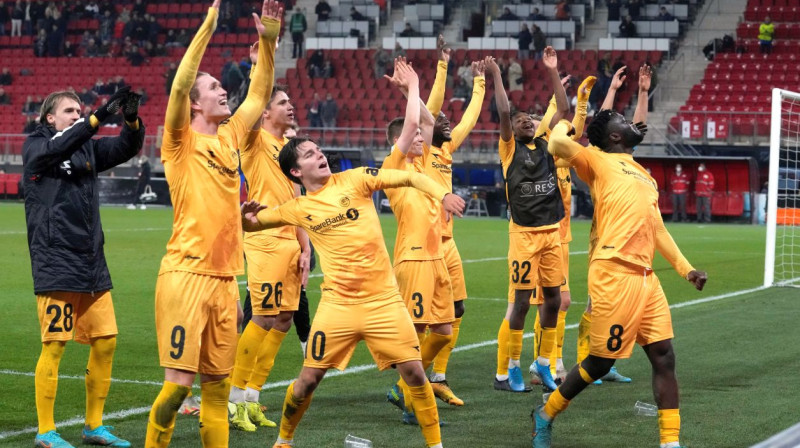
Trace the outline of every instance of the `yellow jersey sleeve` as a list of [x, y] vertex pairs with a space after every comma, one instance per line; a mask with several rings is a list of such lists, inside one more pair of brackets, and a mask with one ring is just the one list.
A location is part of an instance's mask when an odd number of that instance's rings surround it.
[[551, 132], [550, 124], [557, 111], [557, 106], [555, 96], [554, 94], [551, 98], [545, 113], [536, 131], [535, 136], [539, 137], [542, 136], [549, 136]]
[[455, 152], [460, 146], [475, 126], [479, 118], [485, 93], [485, 76], [476, 76], [474, 80], [472, 96], [471, 100], [459, 124], [452, 130], [451, 135], [452, 140], [449, 143], [448, 147], [451, 152]]
[[[269, 207], [275, 207], [291, 201], [295, 196], [294, 184], [282, 173], [278, 161], [278, 156], [282, 148], [289, 140], [281, 136], [276, 136], [263, 129], [255, 131], [249, 131], [246, 140], [251, 140], [253, 144], [243, 146], [241, 153], [241, 167], [248, 185], [248, 199]], [[245, 240], [257, 241], [266, 238], [275, 237], [287, 239], [296, 239], [296, 229], [292, 226], [284, 226], [259, 232], [245, 233]]]
[[435, 119], [441, 110], [445, 95], [447, 72], [447, 63], [440, 60], [437, 64], [437, 70], [435, 79], [426, 107]]

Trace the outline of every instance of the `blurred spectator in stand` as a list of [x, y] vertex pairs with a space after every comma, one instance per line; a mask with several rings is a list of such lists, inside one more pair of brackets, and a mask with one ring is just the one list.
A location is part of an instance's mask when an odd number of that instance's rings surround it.
[[469, 60], [465, 58], [462, 64], [457, 71], [457, 75], [459, 79], [463, 80], [470, 90], [471, 91], [473, 84], [473, 80], [471, 64]]
[[114, 79], [110, 78], [107, 83], [107, 87], [109, 94], [115, 93], [120, 89], [127, 86], [127, 84], [122, 76], [117, 75]]
[[323, 67], [321, 71], [321, 77], [324, 79], [329, 79], [334, 77], [335, 76], [334, 69], [332, 65], [330, 60], [325, 60]]
[[188, 46], [191, 42], [191, 38], [193, 37], [188, 34], [186, 29], [181, 29], [177, 36], [176, 41], [180, 46], [184, 47], [188, 47]]
[[554, 13], [556, 20], [571, 20], [571, 9], [569, 5], [567, 0], [561, 0], [556, 4], [554, 9], [555, 13]]
[[123, 24], [124, 25], [128, 23], [131, 19], [131, 12], [129, 8], [125, 7], [121, 10], [117, 20]]
[[36, 3], [31, 3], [30, 11], [31, 23], [34, 27], [34, 31], [37, 29], [47, 29], [45, 20], [46, 20], [45, 12], [48, 6], [41, 0], [36, 0]]
[[509, 89], [509, 85], [508, 74], [509, 63], [505, 56], [501, 56], [497, 62], [497, 64], [500, 69], [501, 74], [501, 78], [507, 91]]
[[399, 42], [397, 42], [396, 41], [394, 50], [392, 54], [392, 59], [394, 59], [398, 57], [404, 57], [406, 56], [406, 52]]
[[8, 5], [5, 4], [5, 2], [0, 0], [0, 36], [4, 36], [6, 33], [6, 25], [10, 20], [10, 14]]
[[625, 38], [630, 38], [637, 37], [637, 31], [636, 26], [632, 19], [632, 15], [628, 15], [619, 25], [619, 36]]
[[510, 9], [508, 7], [504, 7], [503, 13], [498, 17], [494, 20], [505, 21], [519, 20], [519, 18], [516, 14], [512, 13]]
[[13, 81], [13, 79], [8, 67], [4, 67], [0, 73], [0, 85], [11, 85]]
[[469, 97], [471, 93], [471, 88], [467, 84], [464, 78], [459, 78], [453, 90], [453, 96], [451, 101], [466, 101]]
[[640, 11], [642, 4], [642, 0], [628, 0], [627, 6], [628, 14], [632, 19], [638, 20], [640, 16]]
[[75, 57], [76, 55], [76, 49], [74, 45], [72, 45], [72, 42], [68, 40], [65, 40], [63, 49], [62, 54], [65, 57]]
[[92, 88], [93, 91], [98, 95], [105, 95], [109, 94], [108, 89], [103, 79], [102, 78], [98, 78], [95, 84]]
[[43, 29], [39, 31], [38, 36], [34, 42], [34, 55], [37, 57], [45, 57], [47, 54], [47, 47], [48, 49], [47, 43], [48, 43], [46, 31]]
[[38, 117], [34, 115], [29, 115], [26, 117], [26, 121], [22, 131], [25, 134], [29, 134], [35, 130], [38, 124]]
[[177, 66], [175, 62], [171, 62], [167, 71], [163, 75], [165, 79], [165, 91], [168, 96], [170, 94], [172, 85], [177, 71]]
[[7, 93], [3, 87], [0, 87], [0, 105], [7, 105], [11, 104], [11, 98], [9, 94]]
[[22, 36], [22, 23], [25, 16], [25, 13], [23, 9], [21, 0], [17, 0], [14, 6], [11, 11], [11, 37], [18, 36]]
[[34, 103], [34, 107], [35, 113], [39, 114], [38, 113], [44, 101], [44, 99], [41, 95], [37, 95], [35, 100]]
[[541, 13], [538, 7], [534, 7], [531, 12], [527, 18], [528, 20], [535, 21], [539, 21], [546, 20], [545, 16], [541, 14]]
[[23, 105], [22, 110], [22, 114], [27, 115], [33, 115], [38, 113], [38, 109], [34, 100], [32, 96], [28, 95], [25, 102]]
[[173, 29], [169, 29], [166, 34], [164, 43], [166, 47], [177, 47], [181, 45], [177, 41], [177, 35]]
[[83, 88], [79, 94], [79, 98], [82, 104], [90, 106], [94, 105], [98, 98], [98, 95], [93, 91], [86, 88]]
[[714, 185], [714, 177], [706, 168], [703, 162], [698, 165], [698, 172], [695, 181], [696, 209], [697, 211], [697, 222], [711, 223], [711, 202]]
[[647, 61], [643, 64], [649, 66], [651, 71], [651, 75], [650, 88], [648, 92], [648, 111], [653, 113], [654, 109], [654, 97], [653, 93], [657, 86], [658, 82], [657, 71], [655, 67]]
[[291, 17], [289, 25], [289, 30], [291, 34], [293, 44], [292, 51], [292, 58], [301, 58], [304, 54], [304, 34], [307, 29], [307, 23], [303, 8], [298, 8]]
[[312, 54], [307, 63], [307, 69], [309, 78], [316, 78], [321, 76], [322, 68], [324, 64], [325, 58], [323, 51], [320, 49], [316, 49]]
[[523, 60], [529, 59], [530, 55], [530, 46], [533, 40], [532, 35], [526, 23], [522, 23], [520, 32], [518, 36], [518, 59]]
[[368, 18], [361, 13], [353, 6], [351, 6], [350, 11], [350, 16], [352, 20], [357, 21], [365, 21], [369, 20]]
[[96, 1], [92, 0], [87, 3], [84, 9], [85, 13], [85, 18], [92, 19], [99, 18], [100, 14], [100, 10], [99, 6]]
[[332, 11], [331, 6], [327, 2], [327, 0], [319, 0], [315, 8], [315, 12], [318, 21], [327, 21], [329, 18]]
[[686, 212], [686, 198], [690, 180], [688, 174], [682, 170], [681, 164], [676, 164], [674, 172], [670, 174], [668, 181], [669, 183], [669, 190], [673, 208], [672, 222], [679, 222], [688, 220]]
[[90, 39], [88, 44], [84, 50], [83, 56], [90, 57], [97, 57], [100, 55], [100, 51], [99, 47], [96, 42], [94, 38]]
[[661, 6], [660, 9], [659, 13], [656, 19], [656, 20], [665, 21], [674, 21], [675, 19], [673, 15], [668, 12], [665, 6]]
[[606, 52], [598, 62], [597, 71], [597, 82], [595, 87], [590, 95], [593, 100], [595, 110], [599, 110], [599, 106], [604, 100], [610, 86], [613, 74], [614, 73], [611, 68], [611, 53]]
[[764, 54], [771, 54], [773, 42], [775, 28], [769, 16], [766, 16], [763, 23], [760, 24], [758, 37], [760, 46], [760, 52]]
[[134, 4], [132, 7], [132, 11], [137, 13], [141, 16], [143, 16], [147, 13], [146, 9], [146, 5], [144, 1], [142, 0], [135, 0]]
[[140, 87], [134, 92], [141, 96], [140, 101], [140, 105], [143, 105], [148, 101], [149, 97], [144, 89], [145, 88]]
[[379, 45], [373, 56], [374, 64], [374, 77], [377, 79], [381, 79], [387, 72], [387, 70], [392, 61], [392, 58], [386, 49]]
[[63, 44], [64, 38], [64, 33], [62, 32], [57, 24], [53, 24], [47, 37], [47, 50], [48, 56], [53, 57], [57, 57], [61, 56], [61, 52]]
[[162, 30], [161, 25], [157, 21], [155, 16], [147, 14], [147, 32], [148, 38], [147, 40], [155, 44], [157, 43], [158, 37]]
[[508, 73], [509, 91], [523, 91], [524, 79], [523, 68], [516, 60], [512, 58], [509, 62], [508, 69]]
[[338, 113], [338, 106], [333, 97], [331, 93], [326, 94], [326, 100], [321, 104], [320, 113], [323, 123], [323, 127], [328, 128], [336, 128], [336, 121]]
[[620, 20], [620, 11], [621, 7], [620, 0], [607, 0], [608, 16], [608, 21], [615, 21]]
[[418, 35], [417, 31], [413, 29], [413, 28], [409, 22], [406, 22], [405, 26], [403, 30], [399, 35], [401, 37], [414, 37]]
[[533, 43], [534, 59], [537, 60], [541, 59], [543, 52], [547, 45], [546, 37], [541, 29], [537, 24], [533, 24], [533, 34], [532, 32]]
[[222, 86], [227, 92], [231, 93], [237, 92], [246, 78], [242, 72], [239, 63], [233, 57], [223, 66], [221, 80]]
[[322, 128], [322, 121], [320, 113], [322, 102], [317, 92], [314, 92], [312, 101], [309, 104], [309, 108], [307, 118], [309, 121], [309, 126], [312, 128]]

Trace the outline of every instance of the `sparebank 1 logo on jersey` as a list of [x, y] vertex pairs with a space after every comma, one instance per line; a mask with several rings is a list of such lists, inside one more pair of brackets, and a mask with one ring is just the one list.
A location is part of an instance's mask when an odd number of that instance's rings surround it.
[[326, 218], [318, 224], [311, 225], [309, 229], [316, 233], [323, 234], [335, 228], [337, 228], [350, 222], [351, 221], [356, 221], [359, 217], [359, 211], [355, 208], [350, 208], [344, 213], [340, 213], [333, 217]]

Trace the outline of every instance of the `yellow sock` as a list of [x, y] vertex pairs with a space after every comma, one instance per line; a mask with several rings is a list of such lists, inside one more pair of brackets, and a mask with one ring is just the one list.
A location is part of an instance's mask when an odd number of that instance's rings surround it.
[[539, 319], [539, 314], [537, 310], [534, 322], [534, 337], [533, 344], [534, 350], [533, 355], [534, 359], [538, 359], [540, 347], [539, 349], [541, 338], [541, 325]]
[[542, 327], [542, 333], [540, 345], [539, 350], [539, 356], [549, 360], [551, 356], [555, 351], [556, 337], [556, 327]]
[[556, 347], [555, 351], [551, 356], [551, 365], [556, 365], [556, 360], [563, 358], [563, 346], [565, 334], [565, 323], [567, 311], [558, 311], [558, 317], [556, 331]]
[[199, 422], [201, 439], [204, 448], [227, 448], [229, 440], [228, 405], [228, 399], [231, 385], [229, 377], [218, 381], [201, 383], [201, 397]]
[[182, 386], [171, 382], [165, 381], [161, 390], [151, 408], [146, 435], [145, 448], [164, 448], [168, 446], [174, 429], [176, 415], [183, 401], [190, 392], [190, 388], [186, 386]]
[[452, 334], [450, 342], [446, 346], [441, 349], [434, 359], [433, 366], [433, 373], [445, 374], [447, 369], [448, 362], [452, 351], [456, 345], [460, 329], [462, 318], [457, 318], [452, 324]]
[[658, 409], [658, 418], [660, 437], [660, 443], [662, 444], [679, 441], [680, 421], [679, 409]]
[[438, 353], [451, 342], [452, 336], [431, 332], [424, 340], [421, 346], [421, 354], [423, 369], [426, 371]]
[[519, 361], [521, 357], [522, 348], [523, 330], [518, 330], [510, 329], [509, 331], [510, 335], [509, 340], [509, 356], [512, 361]]
[[268, 331], [251, 321], [250, 321], [239, 338], [237, 346], [237, 350], [234, 368], [232, 375], [231, 385], [240, 389], [244, 389], [249, 381], [258, 358], [259, 353], [264, 341], [268, 334]]
[[409, 412], [413, 412], [413, 405], [407, 383], [401, 377], [397, 384], [400, 388], [403, 394], [404, 402], [404, 406]]
[[298, 398], [294, 396], [294, 382], [292, 382], [287, 389], [284, 402], [282, 415], [279, 434], [279, 438], [289, 441], [293, 440], [295, 430], [305, 412], [308, 408], [312, 399], [313, 394], [307, 396], [303, 398]]
[[274, 364], [275, 358], [280, 347], [287, 333], [272, 328], [263, 340], [259, 349], [251, 375], [250, 379], [247, 383], [247, 388], [251, 388], [260, 391], [268, 377]]
[[558, 388], [550, 396], [544, 407], [544, 411], [550, 418], [554, 418], [568, 407], [570, 400], [565, 399]]
[[42, 351], [36, 365], [35, 376], [35, 398], [38, 422], [39, 435], [56, 429], [54, 418], [54, 405], [58, 383], [58, 374], [60, 361], [63, 355], [65, 343], [58, 341], [52, 341], [42, 343]]
[[587, 312], [583, 312], [578, 328], [577, 345], [577, 363], [579, 364], [589, 355], [590, 349], [590, 338], [591, 314]]
[[441, 437], [438, 412], [433, 392], [430, 383], [426, 382], [423, 386], [408, 386], [409, 393], [412, 398], [414, 412], [421, 427], [422, 433], [428, 447], [434, 446], [441, 443]]
[[116, 346], [116, 337], [111, 337], [107, 338], [100, 338], [92, 340], [85, 378], [86, 400], [86, 415], [85, 424], [94, 429], [102, 424], [102, 415], [106, 398], [110, 387], [111, 379], [113, 357]]
[[498, 342], [497, 359], [497, 369], [496, 374], [499, 376], [508, 376], [509, 348], [509, 341], [510, 335], [509, 320], [504, 319], [499, 329], [497, 338]]

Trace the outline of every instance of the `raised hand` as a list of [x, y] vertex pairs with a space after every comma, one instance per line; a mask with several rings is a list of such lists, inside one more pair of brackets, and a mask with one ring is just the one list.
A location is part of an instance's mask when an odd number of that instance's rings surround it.
[[581, 83], [579, 87], [577, 96], [579, 101], [585, 101], [589, 98], [591, 91], [597, 80], [596, 76], [589, 76]]
[[633, 124], [637, 127], [637, 128], [642, 134], [646, 134], [648, 130], [646, 123], [642, 122], [637, 122]]
[[268, 207], [262, 205], [255, 201], [246, 201], [241, 205], [242, 225], [244, 231], [254, 231], [259, 230], [260, 223], [257, 218], [259, 212], [267, 208]]
[[446, 42], [443, 35], [439, 34], [437, 42], [437, 48], [438, 56], [439, 60], [446, 62], [444, 63], [449, 63], [451, 54], [451, 49], [446, 46]]
[[543, 53], [542, 61], [545, 67], [548, 69], [554, 70], [557, 69], [558, 61], [556, 52], [554, 48], [550, 46], [547, 46]]
[[686, 278], [689, 282], [693, 284], [698, 291], [702, 291], [707, 280], [707, 276], [706, 272], [702, 271], [693, 270], [688, 273]]
[[618, 90], [622, 85], [626, 78], [626, 74], [627, 66], [623, 66], [613, 75], [611, 84], [610, 89]]
[[130, 91], [123, 101], [121, 107], [124, 118], [126, 122], [131, 123], [136, 122], [138, 118], [138, 110], [142, 96], [138, 94]]
[[130, 91], [130, 86], [126, 86], [116, 91], [108, 100], [107, 102], [102, 105], [92, 113], [98, 121], [102, 122], [112, 115], [113, 115], [119, 112]]
[[306, 288], [310, 269], [310, 250], [308, 251], [301, 252], [298, 263], [298, 269], [301, 274], [301, 285]]
[[639, 92], [645, 92], [649, 91], [651, 84], [652, 75], [652, 71], [649, 65], [643, 64], [639, 70]]
[[494, 75], [500, 75], [500, 69], [494, 57], [490, 56], [486, 56], [483, 61], [485, 66], [486, 71], [490, 72]]
[[221, 0], [214, 0], [212, 4], [212, 7], [219, 10], [221, 4]]
[[566, 88], [568, 83], [572, 77], [571, 75], [566, 75], [561, 79], [561, 83], [562, 87]]
[[[282, 2], [274, 0], [264, 0], [262, 6], [262, 13], [260, 18], [256, 13], [253, 13], [254, 22], [259, 35], [271, 40], [277, 39], [280, 31], [280, 22], [284, 15], [283, 4]], [[271, 22], [270, 26], [265, 26]]]
[[486, 71], [486, 66], [485, 61], [479, 61], [481, 60], [477, 61], [473, 61], [471, 64], [471, 68], [473, 76], [473, 77], [484, 76]]

